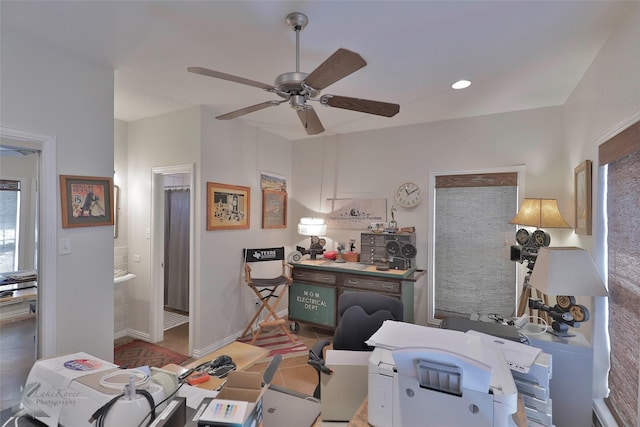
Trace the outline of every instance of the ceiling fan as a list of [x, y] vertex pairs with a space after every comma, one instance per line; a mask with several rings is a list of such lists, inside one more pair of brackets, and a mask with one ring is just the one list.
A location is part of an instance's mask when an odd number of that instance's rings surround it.
[[297, 113], [308, 135], [313, 135], [321, 133], [325, 130], [317, 114], [313, 108], [307, 101], [316, 101], [326, 107], [332, 107], [388, 117], [396, 115], [399, 111], [399, 105], [390, 103], [328, 94], [318, 97], [321, 90], [365, 66], [367, 62], [358, 54], [343, 48], [339, 49], [309, 74], [299, 71], [299, 35], [308, 23], [308, 17], [300, 12], [292, 12], [286, 18], [286, 22], [296, 34], [296, 71], [282, 74], [276, 77], [274, 85], [271, 85], [229, 74], [201, 67], [187, 67], [188, 71], [194, 73], [256, 87], [275, 94], [284, 99], [267, 101], [215, 117], [222, 120], [235, 118], [270, 107], [279, 105], [287, 101]]

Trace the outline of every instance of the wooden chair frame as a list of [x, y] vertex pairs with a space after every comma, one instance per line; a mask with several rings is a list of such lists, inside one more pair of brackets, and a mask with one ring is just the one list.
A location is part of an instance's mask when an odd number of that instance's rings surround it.
[[[281, 276], [266, 279], [252, 277], [252, 270], [249, 264], [253, 261], [247, 261], [248, 256], [246, 251], [270, 251], [270, 249], [244, 249], [244, 278], [246, 283], [257, 297], [260, 302], [260, 306], [252, 318], [240, 337], [246, 336], [249, 332], [253, 335], [250, 344], [254, 344], [263, 329], [276, 326], [281, 328], [282, 330], [292, 342], [296, 342], [297, 338], [291, 334], [286, 325], [287, 320], [277, 315], [276, 309], [285, 294], [285, 292], [293, 281], [292, 276], [293, 266], [285, 261], [284, 256], [284, 248], [281, 248], [282, 252], [282, 258], [262, 259], [255, 261], [274, 261], [281, 260], [282, 264]], [[257, 328], [254, 330], [253, 326], [263, 311], [267, 311], [263, 320], [257, 323]], [[274, 297], [275, 301], [271, 302]]]

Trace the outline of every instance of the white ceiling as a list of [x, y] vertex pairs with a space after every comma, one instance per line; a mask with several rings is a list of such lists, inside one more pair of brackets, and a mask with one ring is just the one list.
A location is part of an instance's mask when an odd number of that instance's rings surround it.
[[[93, 61], [111, 65], [115, 70], [115, 118], [128, 121], [144, 118], [195, 105], [210, 105], [217, 115], [280, 97], [252, 87], [186, 72], [187, 66], [201, 66], [269, 84], [281, 73], [295, 71], [295, 34], [284, 21], [287, 14], [296, 10], [309, 16], [309, 24], [300, 35], [300, 70], [310, 72], [340, 47], [358, 52], [369, 65], [326, 88], [323, 93], [399, 103], [401, 112], [391, 119], [313, 104], [328, 134], [336, 134], [564, 104], [601, 48], [633, 2], [603, 1], [183, 1], [0, 1], [0, 5], [1, 31], [23, 31]], [[295, 112], [285, 104], [236, 118], [291, 140], [307, 137]], [[471, 88], [455, 91], [449, 85], [462, 77], [473, 81]]]

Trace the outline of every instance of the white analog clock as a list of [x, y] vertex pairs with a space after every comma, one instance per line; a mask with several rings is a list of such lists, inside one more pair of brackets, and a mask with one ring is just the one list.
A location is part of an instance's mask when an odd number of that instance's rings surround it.
[[400, 185], [397, 189], [395, 193], [395, 199], [398, 204], [403, 207], [408, 208], [414, 207], [419, 205], [422, 200], [422, 193], [420, 187], [416, 184], [412, 182], [407, 182]]

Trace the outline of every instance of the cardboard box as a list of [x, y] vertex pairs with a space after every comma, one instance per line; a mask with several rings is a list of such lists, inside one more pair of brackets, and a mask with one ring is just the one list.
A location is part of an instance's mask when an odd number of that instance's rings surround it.
[[231, 371], [228, 376], [225, 386], [211, 402], [199, 417], [198, 427], [248, 427], [254, 425], [259, 425], [262, 421], [262, 396], [269, 385], [262, 385], [262, 377], [259, 373], [253, 372]]
[[349, 421], [366, 398], [368, 393], [368, 363], [371, 352], [335, 350], [327, 350], [325, 358], [325, 365], [333, 371], [332, 375], [321, 374], [321, 417], [323, 421]]
[[263, 395], [268, 388], [282, 359], [281, 355], [276, 355], [263, 374], [256, 372], [233, 371], [229, 372], [225, 385], [215, 398], [211, 400], [198, 419], [198, 427], [247, 427], [262, 426], [263, 412]]
[[346, 252], [342, 254], [344, 260], [348, 262], [359, 262], [360, 260], [360, 254], [356, 252]]

